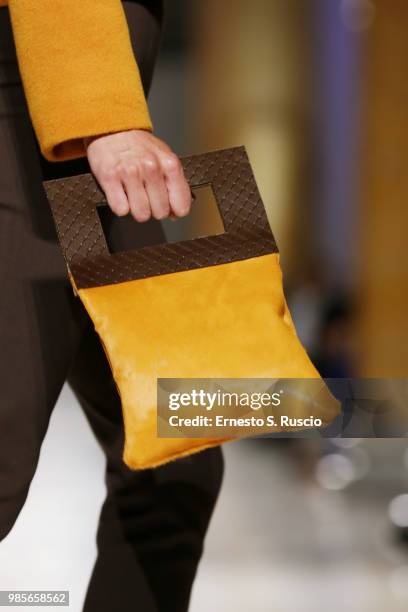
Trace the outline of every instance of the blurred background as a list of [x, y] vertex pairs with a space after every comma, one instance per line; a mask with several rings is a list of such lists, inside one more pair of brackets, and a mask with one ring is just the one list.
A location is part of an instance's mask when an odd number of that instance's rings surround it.
[[[167, 3], [166, 30], [149, 104], [156, 133], [182, 155], [245, 144], [281, 252], [287, 298], [300, 336], [321, 372], [325, 377], [408, 377], [408, 268], [405, 257], [408, 220], [408, 173], [405, 168], [408, 146], [408, 2], [404, 0], [205, 0], [173, 0]], [[314, 439], [302, 440], [254, 440], [225, 445], [226, 478], [212, 524], [190, 607], [192, 612], [285, 612], [322, 611], [395, 612], [408, 609], [408, 446], [404, 439]], [[102, 456], [69, 389], [64, 389], [51, 423], [29, 499], [13, 531], [0, 548], [0, 578], [7, 588], [70, 589], [72, 612], [79, 612], [95, 554], [95, 527], [104, 492]], [[217, 230], [217, 216], [212, 208], [211, 219], [196, 215], [172, 232]]]

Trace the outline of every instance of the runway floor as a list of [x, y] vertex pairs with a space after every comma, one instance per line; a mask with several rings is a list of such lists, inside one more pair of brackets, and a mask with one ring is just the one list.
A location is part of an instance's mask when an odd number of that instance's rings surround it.
[[[303, 479], [292, 454], [280, 445], [252, 441], [225, 445], [226, 479], [207, 540], [205, 557], [201, 565], [193, 594], [191, 612], [327, 612], [400, 612], [408, 607], [408, 556], [404, 548], [393, 543], [387, 511], [390, 498], [403, 487], [403, 468], [397, 463], [403, 449], [400, 441], [382, 442], [374, 439], [366, 448], [373, 466], [372, 475], [342, 491], [330, 491]], [[80, 612], [95, 553], [95, 534], [97, 517], [104, 494], [103, 475], [103, 458], [84, 417], [69, 390], [65, 388], [55, 410], [43, 448], [39, 467], [26, 504], [13, 531], [0, 547], [0, 589], [53, 589], [70, 590], [70, 611]], [[377, 454], [375, 444], [387, 445], [387, 461], [382, 460], [384, 448]]]

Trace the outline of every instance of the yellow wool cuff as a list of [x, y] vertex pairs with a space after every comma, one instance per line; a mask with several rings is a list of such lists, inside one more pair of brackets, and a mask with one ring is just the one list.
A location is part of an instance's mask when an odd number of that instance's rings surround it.
[[87, 136], [133, 129], [152, 130], [152, 124], [132, 48], [126, 20], [120, 0], [9, 0], [9, 7], [20, 70], [31, 118], [43, 154], [49, 161], [62, 161], [83, 156], [85, 152], [82, 139]]

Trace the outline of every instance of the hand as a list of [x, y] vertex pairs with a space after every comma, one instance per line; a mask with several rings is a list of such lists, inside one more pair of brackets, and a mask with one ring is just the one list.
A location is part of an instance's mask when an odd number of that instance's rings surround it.
[[165, 143], [146, 130], [131, 130], [83, 139], [91, 170], [105, 193], [108, 204], [114, 213], [121, 216], [131, 213], [138, 222], [144, 222], [152, 218], [163, 219], [169, 216], [183, 217], [190, 212], [192, 193], [185, 178], [180, 160]]

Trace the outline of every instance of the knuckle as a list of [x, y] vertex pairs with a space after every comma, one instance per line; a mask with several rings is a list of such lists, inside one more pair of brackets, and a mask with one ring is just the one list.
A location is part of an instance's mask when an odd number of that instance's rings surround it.
[[138, 167], [134, 164], [127, 164], [123, 169], [125, 176], [132, 178], [137, 178], [139, 175], [139, 171]]
[[143, 158], [143, 167], [146, 172], [150, 174], [154, 174], [155, 173], [159, 170], [159, 166], [158, 162], [156, 158], [152, 156], [148, 156]]
[[171, 155], [166, 155], [163, 159], [163, 167], [167, 173], [178, 173], [180, 172], [182, 168], [181, 163], [178, 157], [174, 154], [169, 154]]

